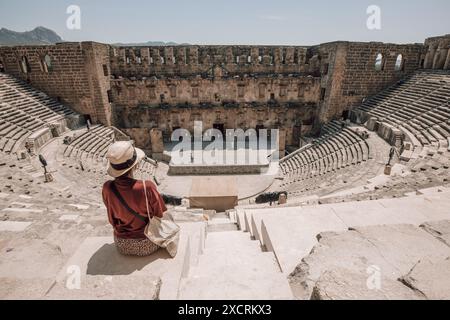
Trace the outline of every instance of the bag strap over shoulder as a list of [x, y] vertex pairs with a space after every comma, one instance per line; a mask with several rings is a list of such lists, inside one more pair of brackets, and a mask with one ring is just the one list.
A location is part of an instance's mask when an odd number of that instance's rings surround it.
[[145, 180], [142, 180], [144, 188], [144, 192], [146, 204], [147, 214], [149, 219], [151, 220], [151, 217], [149, 209], [148, 200], [147, 191], [146, 184]]
[[146, 223], [148, 223], [147, 222], [146, 218], [145, 218], [139, 214], [131, 208], [129, 206], [126, 202], [125, 200], [119, 192], [114, 182], [114, 180], [111, 184], [111, 189], [115, 195], [121, 203], [123, 207], [127, 209], [129, 212], [142, 221]]

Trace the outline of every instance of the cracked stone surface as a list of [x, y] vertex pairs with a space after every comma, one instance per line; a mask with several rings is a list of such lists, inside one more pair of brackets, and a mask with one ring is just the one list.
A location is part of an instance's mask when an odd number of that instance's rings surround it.
[[431, 234], [441, 241], [450, 246], [450, 220], [446, 220], [442, 221], [438, 221], [428, 222], [420, 226], [423, 228], [423, 229]]
[[[367, 279], [374, 273], [370, 271], [376, 269], [381, 279], [386, 281], [393, 288], [392, 281], [396, 281], [403, 276], [409, 273], [418, 262], [425, 259], [431, 262], [438, 262], [450, 257], [450, 247], [440, 241], [422, 229], [412, 225], [392, 225], [388, 226], [376, 226], [356, 228], [348, 231], [339, 233], [329, 232], [319, 235], [319, 242], [308, 256], [303, 259], [290, 276], [290, 283], [296, 297], [302, 299], [309, 299], [312, 295], [315, 286], [319, 282], [318, 289], [324, 288], [320, 280], [327, 272], [332, 272], [325, 276], [329, 279], [337, 273], [336, 282], [344, 276], [335, 270], [345, 270], [344, 274], [348, 273], [360, 276], [353, 276], [348, 279], [344, 288], [353, 286], [361, 288], [361, 284], [358, 279], [363, 278]], [[330, 293], [334, 292], [338, 294], [339, 290], [330, 289]], [[399, 291], [397, 298], [401, 298], [403, 293]], [[396, 296], [388, 289], [389, 296]], [[329, 298], [340, 298], [330, 294]]]
[[428, 260], [420, 261], [405, 277], [401, 278], [403, 282], [424, 296], [428, 299], [437, 300], [450, 300], [450, 256], [449, 258], [436, 262], [426, 261]]
[[355, 272], [350, 270], [337, 268], [329, 271], [324, 272], [316, 283], [314, 287], [311, 299], [316, 300], [414, 300], [423, 299], [422, 295], [409, 288], [398, 281], [385, 277], [380, 278], [380, 287], [373, 286], [368, 286], [368, 274]]

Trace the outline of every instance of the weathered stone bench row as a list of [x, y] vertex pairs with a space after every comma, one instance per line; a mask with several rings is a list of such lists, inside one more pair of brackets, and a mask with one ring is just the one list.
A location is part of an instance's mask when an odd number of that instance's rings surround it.
[[280, 164], [282, 172], [287, 178], [286, 185], [291, 182], [305, 179], [335, 171], [353, 164], [357, 164], [369, 160], [369, 147], [367, 143], [353, 131], [347, 128], [343, 128], [337, 123], [330, 123], [324, 130], [324, 135], [308, 148], [288, 159]]

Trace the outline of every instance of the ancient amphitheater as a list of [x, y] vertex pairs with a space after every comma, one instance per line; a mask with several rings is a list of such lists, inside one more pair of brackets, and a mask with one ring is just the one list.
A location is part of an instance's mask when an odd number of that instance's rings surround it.
[[[416, 44], [336, 42], [310, 46], [204, 46], [118, 47], [92, 42], [64, 43], [48, 46], [0, 47], [0, 299], [405, 299], [450, 299], [450, 35], [431, 38]], [[172, 260], [163, 250], [148, 258], [123, 257], [116, 252], [100, 190], [107, 179], [105, 154], [112, 142], [130, 139], [148, 155], [139, 169], [139, 178], [156, 181], [161, 192], [182, 203], [169, 206], [182, 230], [178, 255]], [[170, 159], [173, 154], [172, 132], [180, 128], [194, 131], [194, 121], [201, 121], [204, 129], [278, 129], [278, 150], [281, 156], [253, 165], [177, 165]], [[50, 175], [45, 175], [38, 155], [44, 156]], [[278, 194], [287, 192], [287, 203], [278, 202]]]

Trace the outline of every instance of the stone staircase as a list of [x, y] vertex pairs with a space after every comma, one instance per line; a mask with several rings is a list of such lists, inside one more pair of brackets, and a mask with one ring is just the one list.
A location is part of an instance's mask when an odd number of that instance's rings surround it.
[[238, 208], [236, 214], [239, 229], [250, 234], [254, 239], [259, 241], [264, 250], [275, 254], [282, 271], [289, 275], [296, 267], [311, 251], [318, 240], [317, 235], [323, 232], [342, 232], [355, 227], [400, 224], [410, 224], [418, 226], [426, 222], [450, 219], [448, 208], [450, 204], [450, 189], [443, 187], [423, 189], [401, 198], [326, 204], [322, 205], [308, 205], [292, 207], [282, 207], [250, 209]]
[[188, 276], [182, 280], [179, 298], [190, 300], [229, 300], [236, 299], [243, 300], [247, 299], [260, 300], [293, 299], [286, 275], [282, 273], [273, 253], [262, 251], [259, 242], [251, 240], [248, 234], [238, 231], [235, 218], [234, 211], [227, 214], [222, 213], [214, 215], [208, 223], [204, 254], [199, 257], [198, 264], [191, 269]]

